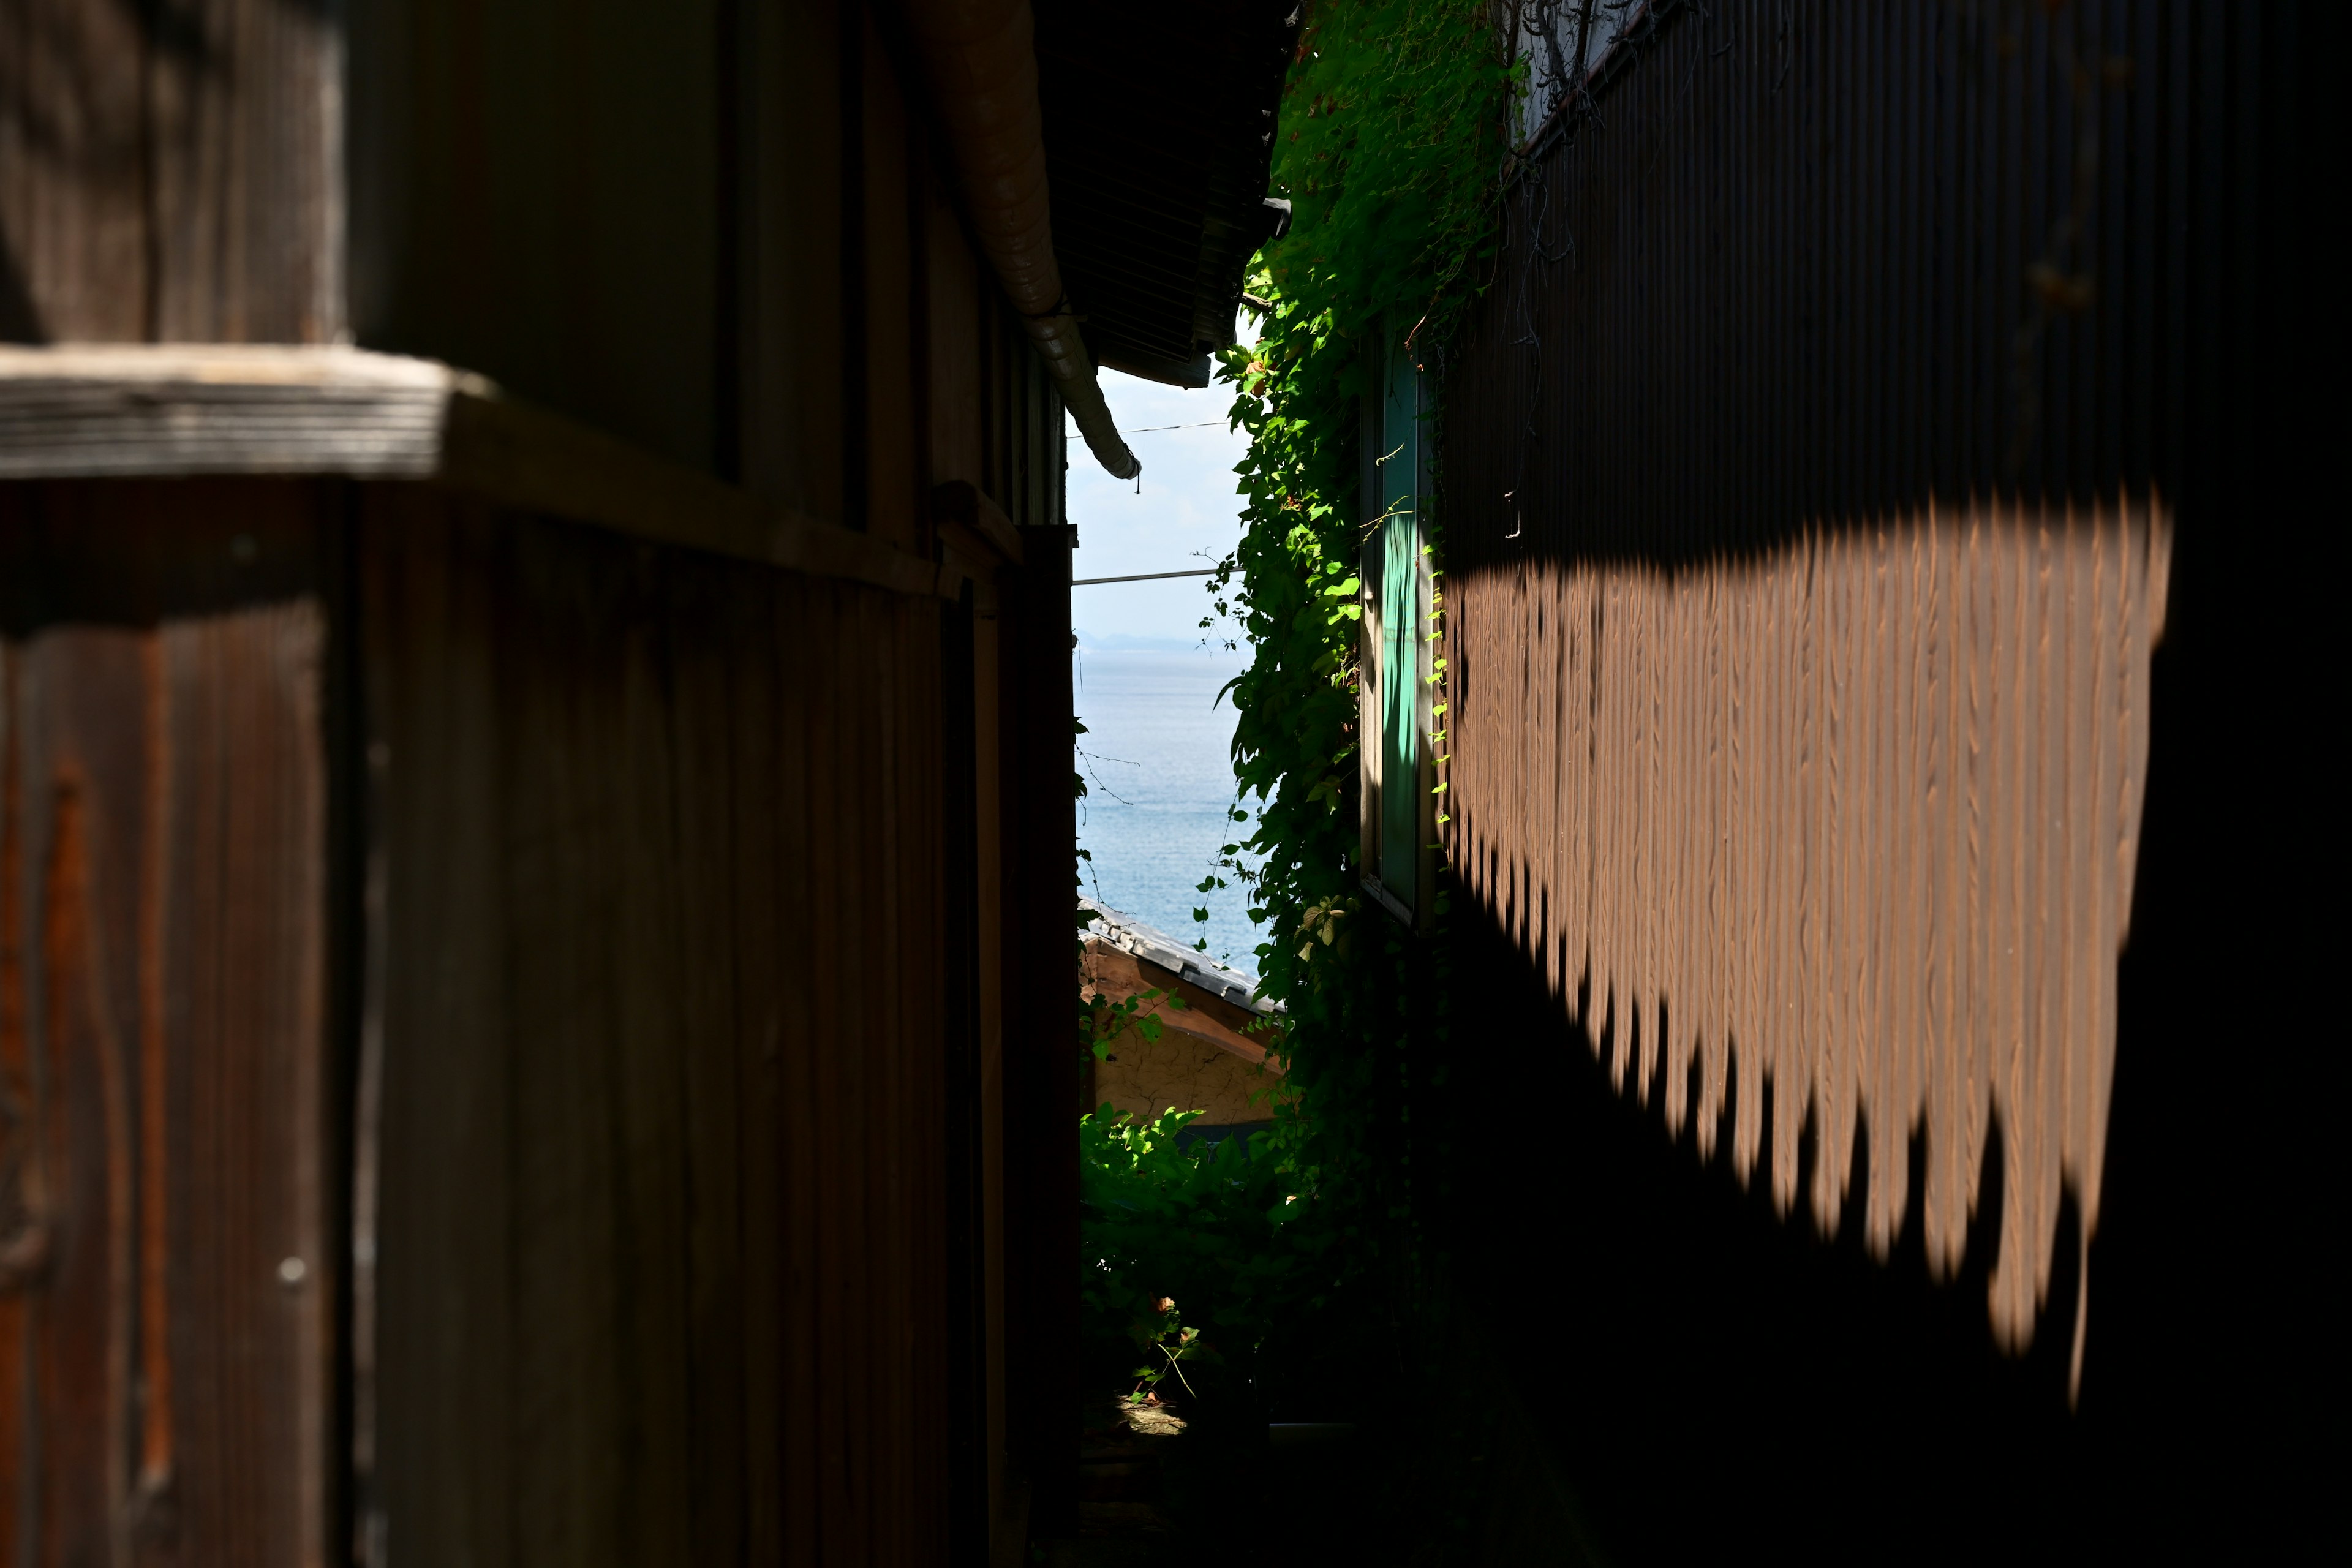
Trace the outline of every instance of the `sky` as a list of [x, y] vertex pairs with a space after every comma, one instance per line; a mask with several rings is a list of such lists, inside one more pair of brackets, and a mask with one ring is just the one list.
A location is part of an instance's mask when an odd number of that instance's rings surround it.
[[[1105, 369], [1100, 383], [1118, 427], [1142, 462], [1141, 489], [1107, 475], [1069, 425], [1066, 516], [1079, 530], [1073, 575], [1082, 578], [1206, 568], [1228, 552], [1239, 537], [1239, 500], [1234, 468], [1247, 451], [1246, 435], [1224, 427], [1234, 389], [1221, 383], [1198, 390], [1164, 386]], [[1197, 625], [1211, 605], [1202, 579], [1078, 586], [1074, 591], [1073, 619], [1083, 640], [1093, 645], [1192, 648], [1205, 636]]]
[[[1238, 885], [1202, 891], [1197, 885], [1215, 868], [1223, 845], [1244, 839], [1251, 828], [1229, 819], [1234, 789], [1229, 755], [1236, 715], [1230, 702], [1217, 701], [1220, 688], [1244, 665], [1238, 655], [1199, 651], [1095, 647], [1079, 650], [1073, 673], [1076, 710], [1089, 731], [1079, 739], [1078, 766], [1088, 781], [1088, 795], [1079, 803], [1079, 843], [1093, 858], [1082, 868], [1083, 890], [1111, 907], [1158, 929], [1185, 947], [1205, 937], [1210, 956], [1255, 976], [1259, 932], [1246, 919], [1246, 894]], [[1205, 923], [1192, 918], [1202, 908], [1209, 912]]]
[[[1223, 647], [1238, 630], [1230, 625], [1205, 648], [1200, 622], [1213, 604], [1202, 578], [1076, 586], [1073, 591], [1073, 623], [1080, 640], [1073, 672], [1078, 712], [1090, 730], [1078, 744], [1091, 791], [1081, 807], [1080, 844], [1094, 857], [1086, 868], [1086, 891], [1188, 945], [1205, 936], [1211, 955], [1254, 974], [1258, 931], [1246, 921], [1242, 889], [1196, 890], [1224, 843], [1247, 836], [1226, 816], [1234, 792], [1228, 752], [1236, 715], [1219, 691], [1246, 663], [1246, 655]], [[1114, 418], [1143, 463], [1142, 488], [1109, 478], [1072, 430], [1066, 505], [1079, 539], [1073, 575], [1085, 578], [1206, 568], [1229, 552], [1241, 531], [1234, 468], [1246, 452], [1246, 437], [1224, 427], [1234, 389], [1218, 384], [1200, 390], [1175, 389], [1104, 370], [1100, 379]], [[1210, 911], [1205, 925], [1192, 919], [1196, 907]]]

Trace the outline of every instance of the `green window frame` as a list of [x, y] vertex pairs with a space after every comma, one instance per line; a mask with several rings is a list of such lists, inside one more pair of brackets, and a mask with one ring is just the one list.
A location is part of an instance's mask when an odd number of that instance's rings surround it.
[[1360, 692], [1361, 862], [1363, 887], [1392, 915], [1415, 930], [1427, 928], [1434, 867], [1433, 767], [1430, 757], [1433, 582], [1425, 524], [1427, 452], [1425, 388], [1402, 335], [1391, 330], [1378, 383], [1366, 398], [1362, 426], [1364, 466], [1360, 493], [1367, 500], [1359, 571], [1363, 596]]

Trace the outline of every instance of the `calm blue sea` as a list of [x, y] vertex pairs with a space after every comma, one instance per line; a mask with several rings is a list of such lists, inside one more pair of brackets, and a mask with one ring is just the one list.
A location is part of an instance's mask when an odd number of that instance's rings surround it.
[[1254, 977], [1261, 967], [1254, 951], [1259, 937], [1246, 918], [1240, 887], [1204, 895], [1196, 890], [1225, 844], [1236, 842], [1253, 829], [1225, 815], [1234, 800], [1229, 750], [1235, 721], [1230, 701], [1213, 703], [1220, 689], [1244, 667], [1241, 656], [1220, 651], [1083, 647], [1073, 656], [1077, 713], [1090, 732], [1078, 738], [1079, 768], [1088, 780], [1089, 795], [1080, 803], [1079, 843], [1094, 858], [1080, 867], [1087, 893], [1192, 946], [1205, 932], [1192, 912], [1205, 906], [1210, 955]]

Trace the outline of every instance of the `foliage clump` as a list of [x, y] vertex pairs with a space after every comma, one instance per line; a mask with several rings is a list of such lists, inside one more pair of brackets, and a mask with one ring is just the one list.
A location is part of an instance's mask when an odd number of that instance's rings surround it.
[[[1273, 182], [1294, 205], [1290, 231], [1261, 254], [1251, 293], [1260, 308], [1260, 341], [1227, 352], [1222, 378], [1235, 388], [1233, 420], [1252, 437], [1239, 476], [1244, 535], [1211, 585], [1218, 615], [1239, 619], [1253, 661], [1230, 689], [1239, 714], [1233, 753], [1239, 789], [1255, 803], [1255, 833], [1223, 868], [1250, 888], [1263, 992], [1284, 1003], [1293, 1086], [1302, 1093], [1328, 1203], [1354, 1216], [1367, 1260], [1394, 1247], [1393, 1227], [1379, 1223], [1411, 1205], [1400, 1164], [1376, 1149], [1381, 1100], [1403, 1073], [1444, 1071], [1431, 1053], [1444, 1033], [1432, 979], [1444, 969], [1443, 939], [1411, 938], [1360, 894], [1357, 813], [1359, 550], [1371, 516], [1358, 496], [1360, 406], [1384, 364], [1391, 334], [1403, 336], [1442, 408], [1445, 344], [1494, 246], [1496, 205], [1508, 155], [1506, 111], [1521, 73], [1487, 6], [1474, 0], [1371, 0], [1371, 4], [1309, 4], [1280, 120]], [[1433, 543], [1443, 522], [1442, 503], [1423, 517]], [[1418, 1037], [1420, 1063], [1409, 1066], [1407, 1034]]]
[[1405, 331], [1430, 371], [1493, 240], [1493, 211], [1507, 152], [1503, 117], [1515, 72], [1484, 5], [1465, 0], [1390, 0], [1373, 4], [1310, 5], [1286, 96], [1273, 178], [1295, 208], [1290, 232], [1262, 253], [1253, 297], [1263, 303], [1259, 342], [1228, 351], [1222, 377], [1236, 389], [1232, 418], [1252, 437], [1240, 468], [1244, 537], [1211, 587], [1220, 614], [1238, 617], [1254, 659], [1231, 689], [1239, 714], [1234, 756], [1239, 787], [1259, 802], [1256, 831], [1234, 867], [1253, 887], [1252, 918], [1267, 929], [1258, 952], [1265, 992], [1285, 1001], [1307, 1057], [1331, 998], [1311, 978], [1354, 912], [1358, 548], [1369, 518], [1358, 499], [1360, 402], [1383, 363], [1386, 331]]
[[1385, 1370], [1368, 1347], [1400, 1343], [1401, 1285], [1415, 1271], [1412, 1140], [1381, 1109], [1397, 1089], [1441, 1081], [1443, 935], [1411, 937], [1358, 894], [1356, 565], [1365, 516], [1357, 493], [1359, 409], [1395, 332], [1405, 332], [1442, 398], [1444, 344], [1493, 243], [1495, 202], [1507, 158], [1505, 112], [1518, 77], [1504, 36], [1480, 0], [1309, 0], [1279, 123], [1272, 180], [1294, 205], [1290, 231], [1262, 253], [1250, 284], [1259, 342], [1226, 352], [1220, 378], [1234, 388], [1233, 422], [1252, 437], [1239, 476], [1244, 536], [1211, 582], [1216, 616], [1238, 620], [1252, 662], [1229, 689], [1239, 713], [1233, 760], [1250, 836], [1226, 849], [1203, 892], [1231, 878], [1247, 888], [1263, 993], [1283, 1003], [1287, 1098], [1276, 1129], [1247, 1141], [1180, 1147], [1188, 1112], [1123, 1122], [1107, 1107], [1083, 1121], [1087, 1331], [1097, 1370], [1117, 1362], [1139, 1393], [1164, 1383], [1264, 1385], [1320, 1356], [1369, 1378]]
[[1314, 1173], [1297, 1163], [1296, 1125], [1281, 1121], [1252, 1137], [1184, 1140], [1183, 1130], [1202, 1113], [1171, 1108], [1153, 1121], [1130, 1120], [1106, 1104], [1080, 1121], [1081, 1236], [1087, 1272], [1082, 1288], [1087, 1363], [1100, 1376], [1118, 1375], [1139, 1398], [1166, 1384], [1198, 1398], [1204, 1389], [1244, 1395], [1256, 1378], [1260, 1356], [1284, 1328], [1319, 1309], [1331, 1234], [1312, 1222]]

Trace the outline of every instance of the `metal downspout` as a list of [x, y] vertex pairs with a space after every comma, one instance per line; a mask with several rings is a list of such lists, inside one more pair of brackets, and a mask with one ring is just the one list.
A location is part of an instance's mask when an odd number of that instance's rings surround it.
[[1141, 466], [1115, 427], [1066, 299], [1053, 247], [1032, 12], [1028, 0], [908, 0], [908, 15], [934, 97], [934, 108], [947, 129], [966, 210], [982, 245], [1090, 450], [1114, 478], [1135, 478]]

